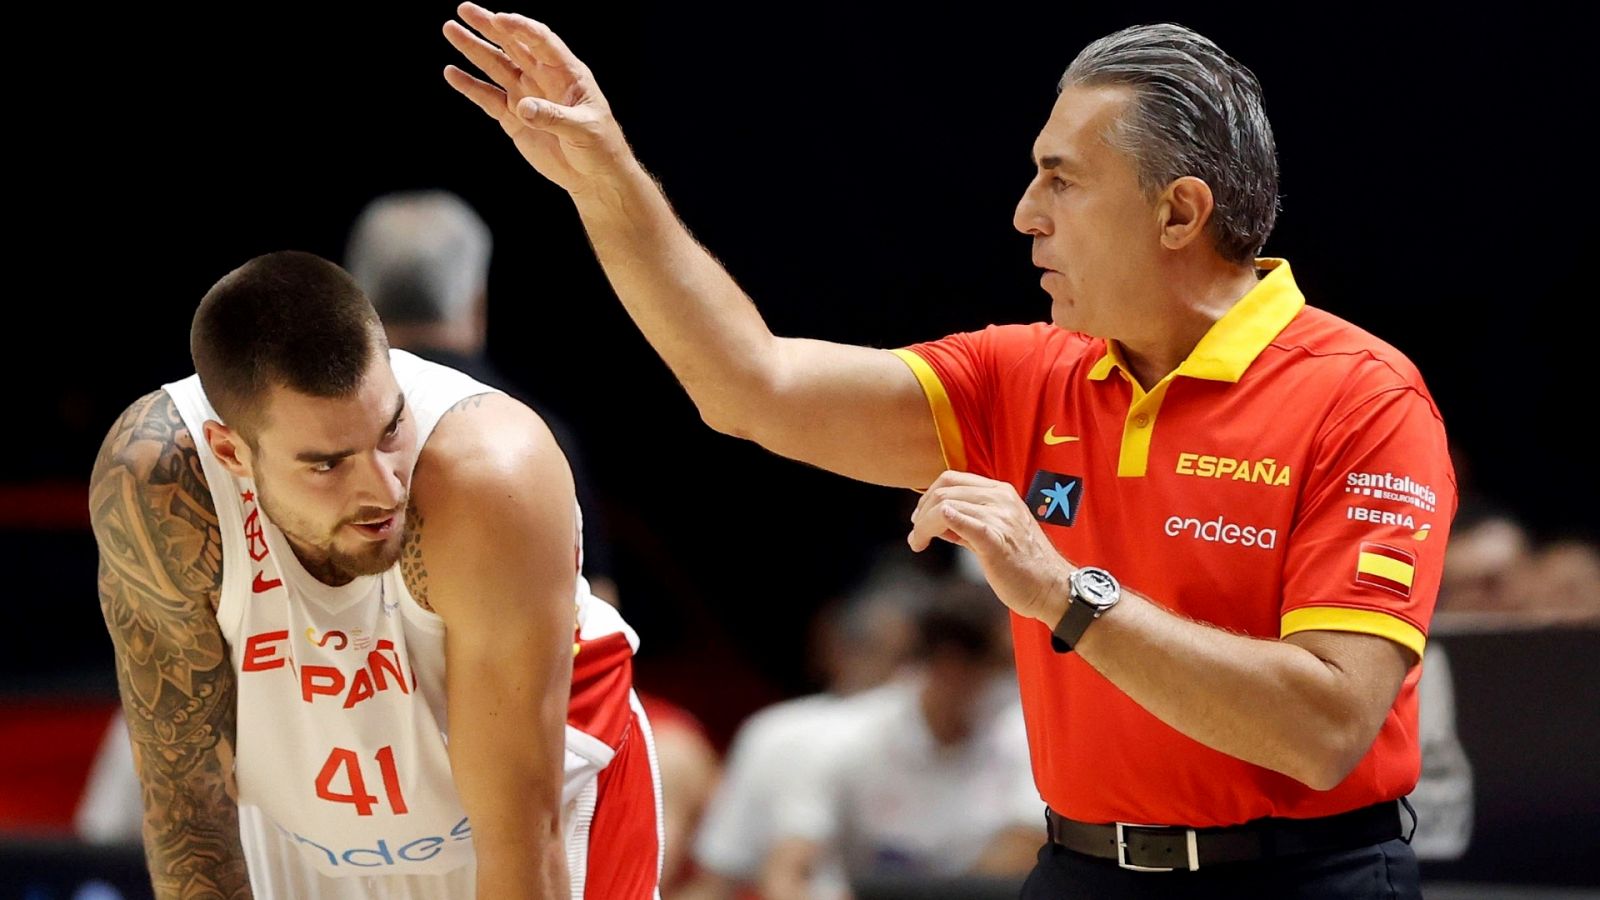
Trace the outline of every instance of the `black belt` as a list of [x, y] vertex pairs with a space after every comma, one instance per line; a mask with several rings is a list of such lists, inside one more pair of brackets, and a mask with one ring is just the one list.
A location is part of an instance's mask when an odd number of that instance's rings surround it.
[[1076, 852], [1116, 861], [1121, 868], [1146, 871], [1194, 870], [1204, 866], [1288, 856], [1302, 853], [1348, 849], [1385, 842], [1403, 834], [1397, 801], [1387, 801], [1340, 814], [1312, 819], [1264, 818], [1234, 826], [1196, 829], [1179, 826], [1153, 826], [1124, 823], [1090, 824], [1063, 818], [1052, 809], [1046, 811], [1049, 840]]

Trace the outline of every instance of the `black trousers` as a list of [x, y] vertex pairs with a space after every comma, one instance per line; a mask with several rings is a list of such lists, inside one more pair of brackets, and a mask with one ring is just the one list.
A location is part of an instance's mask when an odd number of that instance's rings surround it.
[[1025, 883], [1020, 896], [1025, 900], [1177, 900], [1212, 898], [1220, 900], [1325, 900], [1421, 900], [1418, 864], [1409, 844], [1400, 838], [1366, 847], [1250, 862], [1223, 864], [1195, 871], [1149, 872], [1123, 870], [1112, 861], [1081, 854], [1048, 842], [1038, 853], [1038, 862]]

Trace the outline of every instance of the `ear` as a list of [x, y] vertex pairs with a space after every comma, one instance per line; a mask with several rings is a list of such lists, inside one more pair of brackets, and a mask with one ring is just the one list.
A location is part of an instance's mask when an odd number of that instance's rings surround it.
[[228, 471], [236, 477], [253, 480], [252, 467], [253, 461], [249, 445], [237, 431], [214, 420], [207, 420], [203, 426], [205, 440], [214, 454]]
[[1210, 188], [1203, 180], [1192, 176], [1183, 176], [1171, 182], [1163, 192], [1156, 205], [1157, 219], [1161, 234], [1161, 243], [1166, 249], [1175, 250], [1188, 246], [1202, 235], [1214, 209], [1214, 199]]

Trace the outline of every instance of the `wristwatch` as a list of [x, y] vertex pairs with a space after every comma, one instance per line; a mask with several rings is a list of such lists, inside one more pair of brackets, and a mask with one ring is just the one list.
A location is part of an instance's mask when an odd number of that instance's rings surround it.
[[1092, 567], [1080, 567], [1069, 576], [1070, 598], [1067, 611], [1053, 631], [1051, 644], [1057, 653], [1071, 652], [1086, 630], [1095, 620], [1104, 615], [1121, 600], [1121, 586], [1110, 573], [1103, 569]]

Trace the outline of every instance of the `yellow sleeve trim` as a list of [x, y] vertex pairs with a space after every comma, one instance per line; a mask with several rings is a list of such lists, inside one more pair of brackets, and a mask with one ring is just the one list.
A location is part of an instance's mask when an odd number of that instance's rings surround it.
[[1391, 614], [1369, 610], [1334, 607], [1302, 607], [1290, 611], [1281, 618], [1281, 637], [1286, 637], [1293, 633], [1316, 630], [1364, 633], [1383, 637], [1407, 647], [1421, 658], [1426, 640], [1422, 632], [1409, 623]]
[[938, 376], [929, 363], [912, 351], [905, 349], [897, 349], [889, 351], [907, 364], [918, 380], [929, 402], [946, 468], [967, 472], [967, 464], [958, 421], [947, 393]]

